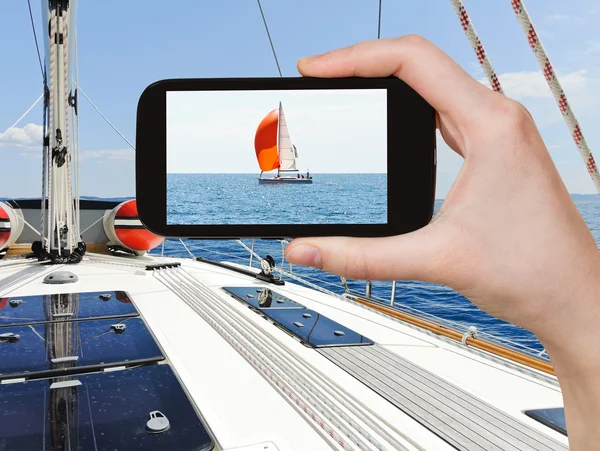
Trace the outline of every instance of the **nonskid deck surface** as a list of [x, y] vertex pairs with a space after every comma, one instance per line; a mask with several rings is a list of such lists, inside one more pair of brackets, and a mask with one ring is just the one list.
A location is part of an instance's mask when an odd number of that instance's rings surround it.
[[[166, 258], [123, 259], [90, 255], [79, 265], [39, 269], [21, 264], [11, 269], [0, 264], [0, 296], [31, 295], [51, 292], [121, 290], [128, 293], [220, 446], [225, 449], [270, 442], [271, 450], [371, 449], [565, 449], [567, 438], [524, 415], [523, 410], [562, 406], [560, 391], [556, 386], [485, 359], [464, 347], [450, 345], [438, 339], [349, 302], [290, 283], [280, 287], [264, 283], [233, 271], [199, 262], [180, 260], [182, 268], [159, 274], [144, 270], [147, 263], [173, 262]], [[305, 345], [254, 309], [233, 298], [223, 287], [267, 288], [373, 340], [377, 345], [316, 349]], [[307, 393], [322, 393], [318, 399], [340, 422], [334, 429], [346, 443], [344, 447], [324, 436], [323, 429], [307, 418], [281, 389], [244, 354], [252, 350], [247, 339], [257, 340], [253, 358], [274, 374], [276, 369], [287, 387], [298, 389], [299, 403]], [[60, 269], [73, 271], [80, 279], [75, 285], [50, 286], [40, 283], [46, 273]], [[418, 407], [431, 414], [426, 421], [406, 406], [418, 396]], [[219, 327], [232, 326], [238, 341], [227, 341]], [[469, 447], [464, 440], [472, 440], [480, 446]], [[448, 421], [448, 409], [457, 411]], [[359, 360], [361, 373], [355, 368]]]

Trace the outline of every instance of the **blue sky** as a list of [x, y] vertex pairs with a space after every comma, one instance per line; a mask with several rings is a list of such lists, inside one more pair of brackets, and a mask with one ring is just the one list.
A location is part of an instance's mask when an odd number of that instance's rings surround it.
[[[138, 97], [147, 85], [161, 78], [273, 76], [277, 73], [256, 0], [179, 0], [168, 5], [156, 0], [129, 0], [118, 2], [80, 1], [78, 21], [80, 61], [79, 78], [81, 87], [111, 121], [134, 143], [135, 137], [135, 116]], [[465, 0], [466, 6], [508, 94], [525, 104], [533, 114], [562, 176], [572, 193], [591, 193], [595, 190], [541, 74], [508, 0]], [[600, 6], [596, 0], [527, 0], [527, 6], [555, 68], [564, 81], [564, 87], [596, 159], [600, 160], [600, 31]], [[377, 0], [262, 0], [284, 76], [297, 76], [295, 65], [298, 58], [377, 37]], [[26, 2], [4, 2], [0, 40], [3, 44], [0, 68], [0, 131], [5, 131], [42, 92], [41, 78], [32, 36]], [[133, 153], [83, 98], [80, 105], [82, 168], [82, 195], [123, 196], [134, 195], [134, 174]], [[417, 32], [436, 43], [478, 79], [484, 78], [449, 1], [435, 0], [405, 1], [383, 0], [382, 38]], [[40, 195], [41, 165], [38, 137], [42, 108], [38, 106], [19, 125], [8, 140], [0, 141], [1, 168], [0, 197]], [[461, 160], [440, 144], [437, 197], [445, 196], [461, 165]], [[38, 33], [41, 33], [39, 0], [32, 0]]]

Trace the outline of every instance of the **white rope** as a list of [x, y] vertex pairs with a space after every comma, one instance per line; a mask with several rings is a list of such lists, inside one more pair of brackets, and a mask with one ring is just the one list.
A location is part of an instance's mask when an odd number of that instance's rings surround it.
[[473, 339], [477, 338], [478, 330], [475, 326], [470, 326], [467, 331], [463, 334], [461, 341], [463, 345], [467, 345], [467, 339], [469, 338], [473, 338]]
[[[79, 240], [83, 233], [79, 231], [81, 226], [80, 215], [80, 178], [79, 155], [80, 144], [79, 135], [79, 96], [77, 96], [75, 106], [72, 110], [72, 114], [74, 115], [75, 135], [75, 143], [73, 151], [74, 178], [75, 200], [75, 225], [76, 227], [75, 234], [78, 240]], [[74, 35], [75, 57], [75, 85], [78, 86], [78, 50], [77, 29], [75, 28]]]
[[47, 174], [48, 192], [47, 221], [47, 235], [46, 250], [49, 251], [54, 244], [54, 235], [55, 231], [51, 224], [53, 224], [54, 212], [56, 207], [53, 201], [54, 193], [54, 166], [52, 157], [53, 141], [55, 134], [55, 129], [54, 118], [55, 114], [54, 107], [55, 76], [56, 54], [56, 47], [54, 44], [56, 37], [56, 10], [52, 10], [50, 21], [50, 31], [49, 68], [49, 101], [48, 105], [49, 111], [49, 122], [48, 126], [49, 134], [49, 143], [47, 161], [48, 159], [48, 170]]
[[554, 71], [548, 56], [532, 23], [529, 15], [525, 7], [523, 0], [511, 0], [512, 7], [516, 14], [519, 22], [527, 38], [535, 56], [561, 112], [570, 132], [595, 186], [599, 194], [600, 192], [600, 173], [594, 159], [590, 149], [583, 135], [579, 124], [571, 108], [567, 98]]
[[76, 83], [79, 91], [88, 101], [91, 105], [109, 125], [133, 150], [135, 150], [135, 146], [117, 129], [99, 109], [91, 100], [85, 93], [77, 83]]
[[72, 176], [72, 167], [71, 154], [72, 156], [70, 125], [69, 118], [72, 110], [69, 103], [69, 46], [68, 48], [70, 30], [66, 20], [62, 20], [63, 28], [62, 34], [63, 36], [63, 69], [64, 75], [63, 79], [64, 99], [65, 128], [63, 132], [67, 152], [65, 157], [66, 161], [64, 166], [66, 173], [67, 191], [64, 195], [63, 201], [69, 203], [64, 206], [66, 215], [65, 220], [68, 228], [67, 235], [67, 250], [72, 251], [75, 245], [74, 240], [75, 236], [74, 215], [73, 191]]
[[467, 37], [490, 84], [493, 90], [498, 92], [503, 93], [498, 77], [494, 70], [482, 44], [468, 15], [462, 0], [451, 0], [453, 6]]
[[[318, 402], [317, 406], [324, 405], [336, 415], [328, 415], [327, 418], [346, 428], [346, 433], [349, 426], [379, 449], [386, 449], [371, 433], [375, 432], [381, 435], [384, 440], [393, 445], [395, 449], [407, 449], [380, 426], [384, 425], [401, 437], [409, 439], [375, 412], [363, 405], [342, 387], [332, 381], [324, 374], [301, 357], [290, 350], [269, 332], [252, 326], [247, 319], [243, 319], [232, 307], [223, 302], [212, 292], [199, 281], [182, 269], [160, 270], [162, 276], [166, 272], [177, 277], [175, 286], [186, 288], [186, 282], [195, 286], [197, 293], [192, 293], [194, 301], [198, 303], [211, 304], [217, 320], [224, 320], [240, 334], [249, 347], [253, 347], [261, 353], [265, 363], [272, 371], [276, 372], [313, 405]], [[381, 422], [379, 425], [367, 412]], [[359, 422], [364, 422], [368, 428], [361, 426]], [[374, 432], [368, 432], [371, 427]]]
[[0, 135], [0, 140], [5, 136], [15, 127], [20, 123], [23, 119], [39, 102], [42, 98], [43, 98], [44, 94], [42, 94], [19, 118], [7, 129], [1, 134]]
[[[231, 326], [231, 322], [224, 311], [217, 315], [208, 307], [206, 300], [195, 293], [180, 278], [172, 277], [173, 273], [164, 274], [164, 270], [159, 270], [154, 273], [160, 281], [174, 292], [191, 307], [243, 357], [256, 369], [265, 375], [267, 380], [279, 391], [283, 391], [287, 396], [284, 397], [308, 423], [314, 426], [314, 421], [321, 425], [321, 429], [315, 428], [333, 449], [347, 448], [338, 446], [336, 442], [346, 443], [338, 434], [335, 427], [327, 418], [323, 418], [298, 392], [290, 387], [291, 384], [285, 382], [278, 371], [273, 369], [273, 365], [268, 363], [242, 335]], [[201, 298], [203, 302], [199, 302]]]

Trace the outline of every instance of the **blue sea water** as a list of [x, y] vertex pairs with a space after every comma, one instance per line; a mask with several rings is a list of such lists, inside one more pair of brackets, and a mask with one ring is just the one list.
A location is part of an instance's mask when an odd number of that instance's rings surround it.
[[382, 224], [387, 222], [387, 174], [312, 174], [313, 184], [282, 183], [278, 184], [259, 184], [256, 174], [167, 174], [167, 224], [370, 224], [377, 223]]
[[[481, 311], [461, 295], [448, 287], [416, 281], [398, 281], [395, 304], [400, 309], [415, 309], [454, 322], [463, 330], [469, 326], [474, 325], [481, 331], [531, 348], [533, 352], [542, 350], [542, 346], [534, 335], [527, 331], [497, 319]], [[249, 264], [249, 253], [233, 240], [183, 240], [194, 255], [221, 261], [234, 261], [244, 264]], [[596, 197], [589, 200], [574, 200], [577, 206], [600, 247], [600, 202]], [[313, 282], [318, 278], [320, 285], [338, 293], [343, 293], [343, 288], [339, 277], [316, 269], [294, 266], [293, 274], [307, 278]], [[278, 265], [282, 265], [282, 244], [276, 241], [256, 240], [254, 249], [261, 256], [272, 255], [276, 260]], [[372, 296], [389, 304], [391, 293], [391, 282], [374, 281], [372, 285]], [[168, 239], [165, 244], [164, 254], [179, 257], [189, 257], [188, 253], [178, 239]], [[348, 280], [351, 291], [361, 294], [365, 294], [365, 281]], [[161, 249], [157, 248], [151, 252], [160, 255]], [[436, 201], [436, 212], [442, 202]], [[251, 247], [251, 240], [245, 239], [245, 243]], [[253, 265], [258, 266], [255, 259]], [[289, 264], [284, 266], [289, 270]]]

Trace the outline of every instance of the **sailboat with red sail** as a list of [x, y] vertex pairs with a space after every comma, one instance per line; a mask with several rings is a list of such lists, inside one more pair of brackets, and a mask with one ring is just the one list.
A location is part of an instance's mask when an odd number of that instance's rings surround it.
[[[296, 166], [296, 159], [298, 155], [296, 147], [292, 143], [281, 102], [280, 101], [278, 108], [271, 111], [263, 118], [258, 127], [255, 136], [255, 149], [257, 158], [261, 171], [258, 181], [262, 184], [289, 183], [293, 183], [308, 184], [312, 183], [312, 177], [307, 169], [306, 175], [300, 174]], [[263, 177], [264, 172], [272, 171], [277, 170], [276, 176], [272, 177]]]

